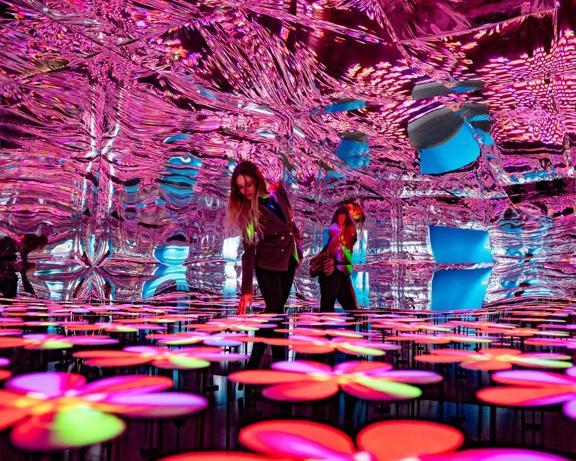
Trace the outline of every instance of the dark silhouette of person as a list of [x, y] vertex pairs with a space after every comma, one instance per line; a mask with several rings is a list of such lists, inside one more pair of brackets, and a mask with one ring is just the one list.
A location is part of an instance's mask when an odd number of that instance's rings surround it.
[[[36, 295], [34, 290], [28, 279], [27, 273], [34, 265], [28, 262], [28, 256], [31, 252], [43, 248], [48, 242], [48, 238], [44, 235], [26, 234], [22, 236], [14, 238], [7, 235], [0, 236], [0, 296], [4, 298], [14, 298], [17, 296], [18, 278], [18, 272], [21, 275], [24, 291], [34, 296]], [[18, 253], [20, 257], [18, 260]]]

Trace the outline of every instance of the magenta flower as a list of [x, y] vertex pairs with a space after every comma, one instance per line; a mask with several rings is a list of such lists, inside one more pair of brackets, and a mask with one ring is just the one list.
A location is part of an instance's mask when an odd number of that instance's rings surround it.
[[82, 375], [55, 372], [20, 375], [6, 382], [6, 390], [0, 390], [0, 430], [14, 426], [10, 436], [13, 444], [21, 449], [37, 451], [55, 450], [90, 445], [114, 438], [124, 431], [126, 424], [113, 413], [133, 417], [170, 417], [198, 412], [207, 406], [207, 401], [202, 397], [192, 394], [168, 392], [158, 392], [172, 387], [173, 382], [169, 378], [157, 376], [122, 376], [103, 379], [88, 383]]
[[479, 400], [496, 405], [525, 407], [542, 406], [563, 403], [563, 411], [566, 416], [576, 420], [576, 366], [566, 370], [566, 375], [543, 371], [517, 370], [493, 373], [492, 378], [496, 382], [507, 386], [489, 387], [476, 392]]
[[386, 421], [372, 424], [361, 430], [354, 442], [347, 434], [333, 427], [315, 422], [299, 420], [272, 420], [252, 424], [242, 429], [239, 434], [239, 441], [258, 454], [234, 452], [212, 452], [186, 453], [164, 458], [159, 461], [218, 461], [222, 460], [235, 461], [269, 461], [273, 460], [298, 461], [324, 460], [337, 461], [479, 461], [491, 459], [516, 459], [524, 461], [567, 461], [566, 458], [535, 451], [518, 449], [480, 449], [456, 451], [464, 442], [463, 434], [455, 428], [434, 422], [406, 420]]
[[263, 396], [275, 400], [304, 401], [324, 399], [335, 395], [340, 389], [349, 394], [362, 399], [373, 400], [400, 400], [416, 398], [422, 394], [421, 390], [410, 384], [427, 384], [440, 382], [443, 378], [436, 373], [425, 371], [399, 370], [392, 370], [392, 365], [381, 362], [370, 362], [352, 361], [339, 364], [333, 368], [328, 365], [311, 361], [283, 361], [272, 364], [272, 370], [247, 370], [233, 373], [228, 377], [234, 381], [246, 384], [264, 384], [269, 386], [263, 390]]
[[149, 363], [155, 367], [170, 369], [195, 369], [208, 367], [213, 361], [238, 361], [248, 358], [246, 354], [230, 353], [225, 353], [222, 349], [213, 347], [202, 347], [179, 349], [170, 349], [165, 347], [145, 346], [129, 346], [120, 351], [114, 350], [81, 351], [74, 354], [75, 358], [87, 359], [85, 363], [89, 366], [106, 367], [133, 366]]

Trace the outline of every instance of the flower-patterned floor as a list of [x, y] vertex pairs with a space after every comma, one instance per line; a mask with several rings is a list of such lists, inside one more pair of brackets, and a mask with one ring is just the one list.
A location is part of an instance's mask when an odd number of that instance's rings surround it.
[[[8, 300], [0, 306], [0, 460], [184, 461], [193, 459], [378, 461], [383, 460], [558, 460], [576, 457], [576, 368], [574, 364], [575, 300], [524, 300], [515, 305], [487, 307], [478, 311], [433, 312], [366, 309], [355, 312], [318, 313], [294, 304], [283, 317], [256, 313], [237, 317], [233, 308], [209, 299], [148, 304], [104, 305]], [[265, 349], [260, 364], [249, 360], [253, 349]]]

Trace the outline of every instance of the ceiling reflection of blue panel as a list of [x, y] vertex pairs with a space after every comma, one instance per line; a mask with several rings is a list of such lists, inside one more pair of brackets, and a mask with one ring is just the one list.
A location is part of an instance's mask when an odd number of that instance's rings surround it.
[[439, 174], [457, 170], [475, 161], [480, 154], [480, 148], [479, 144], [475, 138], [473, 131], [468, 124], [463, 123], [459, 130], [450, 138], [441, 144], [425, 148], [420, 151], [421, 162], [420, 169], [422, 174]]
[[186, 292], [189, 291], [189, 287], [186, 276], [187, 266], [179, 265], [170, 266], [166, 265], [159, 265], [159, 267], [154, 271], [153, 278], [144, 282], [142, 289], [142, 298], [148, 298], [154, 296], [162, 285], [171, 283], [171, 284], [175, 285], [176, 291], [182, 291]]
[[359, 133], [354, 133], [343, 137], [335, 154], [349, 166], [355, 169], [367, 166], [370, 164], [369, 150], [368, 138], [366, 135]]
[[190, 135], [181, 133], [180, 134], [172, 135], [164, 139], [163, 143], [168, 143], [177, 142], [175, 141], [190, 139], [191, 137]]
[[331, 113], [340, 112], [359, 109], [367, 107], [364, 100], [343, 100], [330, 105], [326, 107], [324, 111], [327, 113]]
[[469, 263], [473, 264], [482, 263], [489, 263], [493, 261], [488, 231], [439, 226], [429, 226], [430, 241], [434, 258], [437, 263]]
[[479, 269], [473, 269], [459, 270], [453, 269], [436, 271], [433, 276], [432, 284], [431, 305], [432, 310], [438, 311], [443, 310], [474, 309], [482, 307], [492, 269], [493, 268], [481, 268]]

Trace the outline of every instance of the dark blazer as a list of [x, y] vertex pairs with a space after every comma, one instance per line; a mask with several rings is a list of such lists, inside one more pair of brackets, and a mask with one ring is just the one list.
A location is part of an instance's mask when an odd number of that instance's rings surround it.
[[242, 257], [242, 294], [252, 293], [254, 267], [274, 271], [288, 271], [290, 260], [296, 247], [298, 255], [298, 263], [302, 258], [302, 254], [299, 231], [294, 222], [292, 210], [286, 191], [282, 183], [270, 184], [269, 192], [279, 206], [287, 222], [285, 222], [271, 210], [262, 204], [259, 205], [260, 215], [259, 230], [257, 234], [255, 243], [249, 243], [245, 240], [243, 241], [244, 253]]

